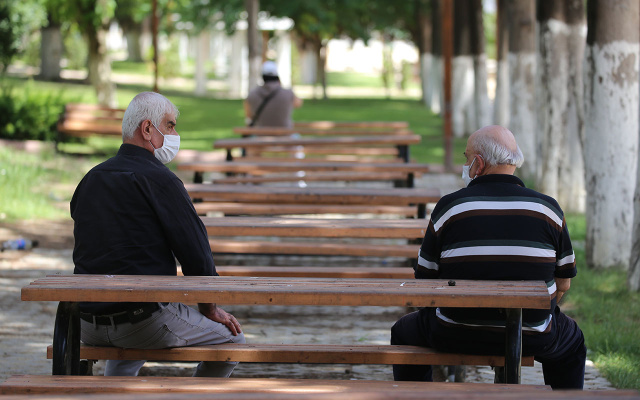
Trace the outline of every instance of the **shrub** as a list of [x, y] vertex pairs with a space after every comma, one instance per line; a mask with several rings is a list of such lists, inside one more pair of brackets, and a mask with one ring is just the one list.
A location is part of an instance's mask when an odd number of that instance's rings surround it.
[[55, 140], [57, 136], [56, 125], [59, 115], [63, 112], [65, 103], [72, 101], [65, 97], [63, 92], [45, 92], [36, 90], [33, 86], [33, 82], [29, 81], [19, 92], [10, 87], [0, 87], [0, 137], [9, 139], [22, 140]]

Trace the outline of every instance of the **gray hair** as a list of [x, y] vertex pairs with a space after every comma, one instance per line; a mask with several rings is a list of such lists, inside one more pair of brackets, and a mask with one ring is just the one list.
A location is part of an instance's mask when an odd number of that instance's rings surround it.
[[135, 96], [128, 106], [124, 114], [122, 122], [122, 134], [123, 140], [132, 139], [135, 131], [145, 119], [152, 121], [155, 126], [159, 126], [167, 114], [176, 119], [179, 113], [176, 106], [169, 100], [161, 94], [153, 92], [142, 92]]
[[487, 135], [483, 135], [476, 138], [474, 145], [474, 149], [481, 155], [486, 163], [491, 166], [502, 165], [514, 165], [519, 168], [524, 163], [524, 157], [522, 152], [516, 144], [516, 152], [509, 149], [502, 143], [498, 141], [493, 137]]

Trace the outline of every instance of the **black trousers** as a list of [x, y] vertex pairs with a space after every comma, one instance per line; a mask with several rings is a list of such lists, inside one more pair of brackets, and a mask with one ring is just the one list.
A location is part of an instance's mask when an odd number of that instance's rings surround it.
[[[583, 334], [575, 321], [563, 314], [557, 306], [552, 319], [553, 328], [550, 333], [533, 335], [523, 334], [523, 355], [533, 355], [542, 365], [545, 384], [549, 385], [554, 389], [582, 389], [584, 384], [584, 376], [586, 356], [586, 348]], [[391, 331], [391, 345], [414, 345], [434, 348], [442, 351], [475, 354], [505, 354], [504, 333], [475, 330], [445, 326], [438, 322], [433, 308], [426, 308], [406, 315], [396, 322]], [[393, 365], [394, 381], [432, 381], [432, 367], [428, 365]]]

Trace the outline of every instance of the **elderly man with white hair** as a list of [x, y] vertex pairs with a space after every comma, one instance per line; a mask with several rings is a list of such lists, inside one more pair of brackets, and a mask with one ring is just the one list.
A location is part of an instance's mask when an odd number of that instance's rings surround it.
[[[462, 174], [466, 187], [442, 198], [433, 210], [419, 254], [415, 272], [416, 279], [527, 280], [545, 280], [552, 300], [549, 310], [523, 310], [523, 355], [532, 355], [542, 364], [545, 383], [556, 389], [579, 389], [583, 388], [586, 351], [583, 334], [576, 322], [561, 312], [557, 304], [570, 285], [570, 281], [577, 273], [571, 242], [562, 210], [554, 199], [525, 187], [524, 183], [513, 175], [524, 159], [512, 133], [501, 126], [488, 126], [473, 133], [468, 140], [465, 154], [466, 160]], [[501, 309], [443, 308], [425, 308], [402, 317], [391, 329], [391, 343], [399, 345], [420, 345], [450, 352], [485, 354], [504, 354], [505, 315]], [[393, 365], [394, 380], [432, 380], [432, 370], [430, 365]]]
[[[182, 182], [164, 165], [174, 158], [179, 149], [180, 137], [176, 130], [178, 111], [174, 104], [162, 95], [150, 91], [136, 95], [125, 111], [122, 124], [123, 142], [116, 156], [98, 165], [88, 172], [79, 184], [71, 201], [71, 215], [74, 221], [74, 233], [75, 243], [73, 255], [75, 274], [128, 275], [177, 275], [176, 257], [185, 276], [217, 276], [205, 227], [196, 212]], [[80, 303], [81, 340], [88, 345], [146, 349], [245, 342], [241, 327], [235, 317], [212, 303], [198, 304], [198, 310], [179, 303]], [[236, 366], [236, 362], [200, 362], [193, 376], [228, 377]], [[118, 376], [136, 376], [145, 361], [107, 360], [105, 375]]]

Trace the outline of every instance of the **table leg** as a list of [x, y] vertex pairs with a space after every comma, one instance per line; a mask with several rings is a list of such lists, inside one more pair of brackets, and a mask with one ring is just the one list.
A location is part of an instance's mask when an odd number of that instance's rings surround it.
[[504, 383], [519, 384], [521, 380], [521, 366], [522, 344], [522, 309], [506, 309], [505, 350], [505, 354]]
[[53, 345], [53, 360], [52, 375], [79, 375], [80, 371], [80, 325], [78, 303], [74, 302], [60, 302], [57, 310], [54, 330]]

